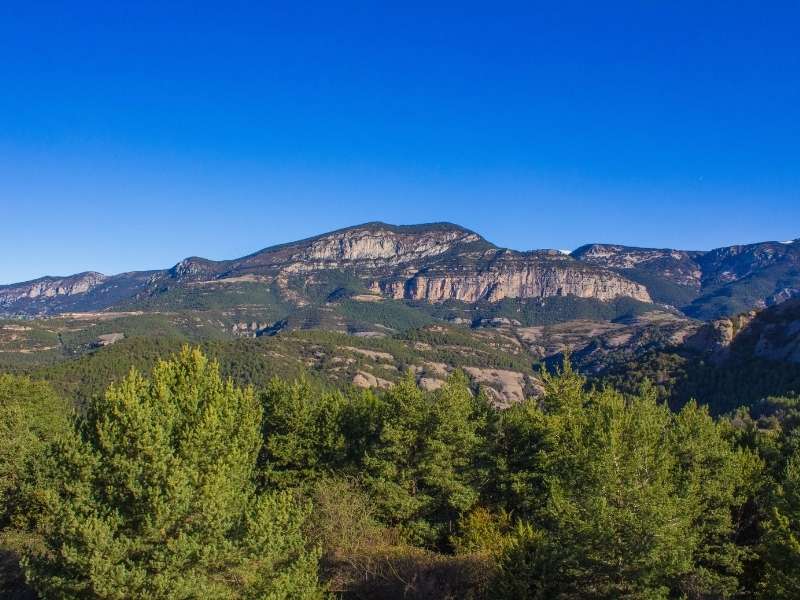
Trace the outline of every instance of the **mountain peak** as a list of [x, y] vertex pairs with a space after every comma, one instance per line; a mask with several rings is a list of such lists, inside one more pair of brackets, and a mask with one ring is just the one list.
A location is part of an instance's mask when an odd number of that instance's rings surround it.
[[[558, 250], [518, 251], [499, 248], [476, 233], [452, 222], [400, 225], [372, 221], [264, 249], [244, 257], [220, 261], [191, 256], [165, 270], [128, 273], [109, 277], [89, 272], [63, 278], [47, 278], [0, 288], [0, 314], [42, 314], [135, 305], [142, 298], [153, 298], [170, 289], [175, 297], [193, 301], [227, 295], [224, 303], [252, 307], [278, 296], [285, 305], [303, 306], [335, 290], [325, 286], [338, 286], [398, 300], [496, 302], [505, 298], [541, 299], [553, 296], [571, 296], [603, 302], [623, 297], [679, 307], [691, 316], [711, 317], [800, 295], [800, 284], [794, 274], [800, 262], [797, 240], [785, 245], [774, 242], [725, 248], [707, 252], [632, 247], [616, 244], [588, 244], [568, 254]], [[755, 273], [764, 274], [764, 294], [754, 299], [744, 279]], [[170, 306], [179, 301], [164, 297], [163, 304]]]
[[392, 225], [381, 223], [369, 223], [362, 225], [325, 234], [313, 239], [296, 254], [296, 259], [334, 261], [377, 261], [397, 264], [417, 259], [439, 255], [458, 247], [476, 243], [486, 246], [491, 246], [477, 234], [452, 224]]
[[417, 235], [460, 234], [477, 238], [485, 242], [484, 238], [475, 232], [457, 224], [449, 222], [437, 222], [417, 224], [392, 224], [380, 221], [372, 221], [335, 230], [302, 240], [298, 243], [336, 236], [353, 232], [358, 232], [376, 235], [384, 234], [389, 235], [403, 235], [412, 236]]
[[179, 262], [169, 270], [169, 275], [175, 278], [182, 279], [192, 279], [211, 275], [217, 271], [219, 263], [202, 257], [192, 256], [184, 259]]

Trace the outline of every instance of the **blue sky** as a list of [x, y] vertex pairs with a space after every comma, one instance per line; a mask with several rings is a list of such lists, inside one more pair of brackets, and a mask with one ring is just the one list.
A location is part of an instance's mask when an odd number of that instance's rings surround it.
[[586, 2], [469, 3], [135, 2], [1, 2], [0, 20], [0, 283], [92, 269], [108, 273], [170, 266], [189, 254], [230, 259], [266, 246], [365, 221], [400, 223], [452, 221], [474, 229], [499, 245], [515, 248], [573, 248], [592, 241], [702, 249], [723, 245], [800, 237], [800, 5], [796, 2]]

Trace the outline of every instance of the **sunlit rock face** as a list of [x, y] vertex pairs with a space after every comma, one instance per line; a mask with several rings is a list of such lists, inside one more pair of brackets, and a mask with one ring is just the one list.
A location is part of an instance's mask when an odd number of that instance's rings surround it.
[[651, 300], [645, 286], [633, 282], [616, 272], [584, 264], [556, 251], [520, 252], [497, 248], [473, 232], [452, 224], [437, 224], [405, 227], [373, 223], [326, 234], [312, 239], [267, 249], [231, 263], [225, 271], [225, 277], [243, 273], [270, 274], [289, 298], [291, 277], [331, 271], [341, 271], [362, 279], [366, 289], [390, 298], [437, 302], [455, 300], [471, 303], [481, 301], [495, 302], [507, 298], [541, 298], [570, 295], [601, 300], [610, 300], [625, 296], [646, 302]]
[[700, 265], [697, 261], [704, 253], [666, 249], [660, 249], [638, 248], [607, 244], [591, 244], [578, 249], [571, 253], [573, 257], [585, 263], [601, 267], [625, 270], [638, 269], [656, 273], [665, 280], [681, 285], [696, 288], [700, 287], [703, 273]]
[[108, 278], [102, 274], [94, 272], [88, 272], [63, 278], [55, 277], [47, 277], [28, 282], [0, 288], [0, 305], [8, 304], [25, 299], [52, 298], [58, 296], [69, 296], [79, 294], [85, 294]]
[[542, 298], [571, 295], [583, 298], [592, 298], [605, 301], [625, 296], [649, 303], [650, 297], [646, 288], [611, 272], [576, 269], [566, 265], [555, 266], [526, 263], [517, 263], [488, 269], [480, 272], [431, 275], [419, 273], [404, 281], [390, 281], [381, 286], [382, 292], [396, 299], [409, 299], [436, 302], [455, 300], [471, 303], [482, 301], [496, 302], [508, 298]]
[[336, 235], [325, 236], [313, 242], [309, 248], [295, 255], [295, 260], [352, 261], [379, 261], [388, 265], [392, 265], [439, 255], [450, 250], [458, 244], [466, 244], [479, 241], [480, 237], [476, 234], [459, 230], [412, 233], [402, 233], [386, 230], [356, 229]]
[[[216, 261], [198, 257], [185, 258], [169, 269], [107, 276], [92, 271], [68, 277], [46, 277], [24, 283], [0, 286], [0, 315], [32, 316], [70, 312], [158, 306], [161, 311], [203, 306], [237, 306], [237, 293], [243, 305], [281, 304], [281, 308], [313, 306], [329, 297], [372, 294], [371, 300], [383, 298], [433, 303], [450, 301], [496, 303], [506, 299], [541, 299], [567, 297], [607, 302], [625, 298], [675, 307], [691, 317], [707, 320], [777, 304], [800, 294], [800, 244], [796, 241], [733, 246], [705, 252], [629, 247], [610, 244], [590, 244], [569, 254], [554, 250], [521, 252], [497, 247], [473, 231], [448, 223], [402, 226], [368, 223], [289, 243], [269, 247], [239, 259]], [[753, 294], [752, 278], [757, 278], [758, 295]]]
[[686, 339], [686, 346], [691, 349], [707, 353], [714, 362], [722, 362], [732, 356], [755, 357], [775, 361], [782, 361], [800, 363], [800, 298], [793, 298], [759, 311], [755, 310], [729, 317], [720, 318], [703, 324], [694, 335]]

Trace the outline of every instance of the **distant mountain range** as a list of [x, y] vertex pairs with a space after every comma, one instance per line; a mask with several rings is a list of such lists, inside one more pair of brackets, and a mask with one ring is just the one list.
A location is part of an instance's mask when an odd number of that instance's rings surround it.
[[761, 243], [702, 252], [592, 244], [568, 253], [552, 250], [521, 252], [496, 247], [476, 233], [450, 223], [404, 226], [370, 223], [267, 249], [238, 259], [215, 261], [191, 256], [169, 269], [106, 276], [92, 271], [66, 277], [49, 277], [0, 287], [0, 370], [19, 370], [54, 381], [72, 396], [85, 399], [133, 365], [146, 369], [160, 356], [187, 342], [202, 344], [237, 380], [263, 382], [271, 375], [293, 376], [304, 372], [338, 386], [387, 387], [411, 370], [422, 387], [435, 389], [454, 368], [461, 369], [502, 407], [541, 390], [538, 366], [559, 364], [567, 353], [577, 369], [595, 378], [615, 378], [615, 386], [634, 386], [646, 376], [670, 399], [706, 398], [718, 410], [727, 410], [774, 393], [800, 390], [800, 241]]
[[[595, 244], [583, 246], [568, 255], [554, 249], [522, 252], [497, 247], [474, 232], [450, 223], [403, 226], [369, 223], [286, 244], [270, 247], [239, 259], [216, 261], [191, 256], [170, 269], [105, 275], [91, 271], [63, 277], [45, 277], [22, 283], [0, 286], [0, 316], [42, 317], [74, 312], [230, 309], [252, 308], [265, 319], [264, 329], [325, 321], [324, 307], [341, 300], [364, 304], [392, 301], [435, 318], [475, 319], [507, 316], [509, 302], [515, 305], [516, 312], [534, 315], [528, 324], [565, 320], [595, 314], [615, 318], [627, 312], [642, 312], [655, 305], [669, 306], [691, 318], [710, 319], [772, 305], [800, 294], [800, 240], [725, 247], [705, 252]], [[346, 319], [333, 319], [333, 328], [348, 326]], [[541, 306], [550, 302], [552, 309], [543, 311]]]
[[800, 294], [800, 240], [784, 242], [770, 242], [724, 247], [705, 252], [662, 249], [636, 248], [616, 245], [594, 244], [581, 247], [570, 255], [578, 260], [596, 266], [612, 269], [645, 286], [654, 301], [675, 306], [691, 317], [706, 319], [735, 314], [753, 308], [761, 308], [773, 305]]

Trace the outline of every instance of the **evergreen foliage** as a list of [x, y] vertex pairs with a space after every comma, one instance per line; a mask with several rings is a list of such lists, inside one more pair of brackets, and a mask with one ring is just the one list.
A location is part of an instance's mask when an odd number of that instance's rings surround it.
[[346, 449], [341, 420], [345, 398], [341, 392], [320, 390], [305, 379], [290, 383], [273, 378], [261, 395], [265, 416], [263, 425], [264, 445], [260, 456], [261, 476], [266, 485], [281, 488], [300, 487], [313, 482], [331, 469], [342, 467]]
[[[47, 384], [18, 376], [0, 375], [0, 487], [3, 557], [10, 565], [21, 554], [27, 582], [44, 598], [322, 598], [327, 590], [361, 598], [550, 598], [711, 599], [800, 597], [800, 412], [796, 398], [773, 398], [725, 417], [714, 417], [707, 406], [688, 400], [672, 411], [656, 387], [646, 384], [623, 393], [610, 387], [594, 387], [566, 363], [559, 373], [543, 375], [544, 393], [503, 410], [495, 410], [459, 370], [434, 392], [421, 389], [410, 372], [389, 389], [376, 391], [326, 387], [309, 378], [279, 379], [250, 350], [265, 342], [242, 343], [218, 365], [198, 350], [184, 348], [167, 361], [157, 361], [149, 378], [134, 370], [100, 395], [87, 397], [79, 418]], [[410, 339], [434, 347], [453, 341], [453, 331], [409, 332]], [[220, 374], [248, 370], [258, 388], [238, 386]], [[19, 573], [6, 573], [0, 563], [1, 593], [20, 589]], [[104, 361], [93, 377], [110, 380], [120, 367]], [[315, 347], [340, 341], [336, 334], [313, 337]], [[145, 367], [154, 357], [146, 352], [137, 358]]]
[[510, 598], [667, 598], [681, 593], [695, 598], [709, 594], [726, 598], [736, 592], [744, 551], [734, 544], [735, 527], [730, 512], [743, 505], [759, 463], [749, 452], [735, 450], [705, 410], [690, 405], [677, 415], [658, 402], [650, 388], [629, 399], [608, 388], [585, 391], [585, 380], [567, 367], [561, 376], [545, 378], [546, 393], [537, 403], [529, 402], [511, 411], [508, 434], [512, 440], [505, 474], [512, 509], [522, 518], [510, 549], [504, 555], [498, 589], [502, 596]]
[[25, 533], [16, 531], [25, 528], [25, 524], [37, 516], [22, 491], [23, 482], [38, 468], [37, 461], [48, 445], [69, 432], [71, 411], [69, 404], [56, 394], [46, 383], [12, 375], [0, 375], [0, 597], [13, 599], [30, 597], [32, 591], [25, 585], [24, 576], [19, 567], [18, 549], [29, 541]]
[[149, 381], [134, 371], [118, 385], [110, 386], [104, 398], [91, 403], [86, 419], [75, 432], [50, 448], [43, 463], [44, 473], [31, 485], [30, 496], [41, 512], [34, 527], [45, 547], [24, 557], [28, 580], [47, 598], [321, 598], [316, 572], [317, 551], [307, 548], [301, 530], [310, 508], [286, 491], [269, 489], [257, 494], [254, 483], [256, 459], [261, 443], [261, 409], [251, 389], [238, 388], [220, 377], [218, 367], [198, 351], [185, 348], [174, 359], [157, 364]]
[[481, 399], [472, 396], [466, 377], [458, 371], [431, 398], [417, 387], [411, 374], [383, 397], [381, 424], [377, 439], [364, 458], [365, 482], [376, 503], [378, 514], [387, 524], [401, 526], [409, 541], [426, 546], [442, 545], [459, 516], [474, 506], [478, 496], [474, 484], [476, 460], [481, 441], [478, 434], [481, 423]]
[[774, 489], [770, 512], [765, 524], [764, 545], [764, 574], [759, 586], [762, 598], [773, 598], [777, 600], [796, 598], [800, 597], [800, 447], [796, 447], [790, 456], [778, 482]]
[[44, 451], [46, 445], [68, 432], [70, 425], [69, 418], [71, 411], [68, 403], [54, 393], [46, 383], [23, 377], [0, 374], [0, 527], [7, 525], [20, 508], [19, 488], [32, 460]]

